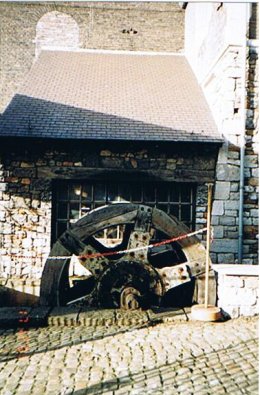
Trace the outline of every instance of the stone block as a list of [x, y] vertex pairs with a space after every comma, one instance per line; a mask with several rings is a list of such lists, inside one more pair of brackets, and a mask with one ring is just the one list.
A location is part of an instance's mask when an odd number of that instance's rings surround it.
[[27, 206], [24, 198], [23, 197], [19, 197], [13, 196], [12, 197], [13, 206], [16, 208], [26, 208]]
[[220, 200], [216, 201], [216, 199], [213, 203], [212, 212], [213, 217], [215, 215], [220, 215], [220, 216], [224, 214], [224, 202], [222, 201], [218, 201]]
[[[249, 265], [254, 264], [253, 258], [244, 258], [243, 260], [243, 264], [248, 264]], [[258, 258], [257, 260], [257, 265], [258, 263]]]
[[255, 188], [253, 186], [247, 185], [249, 186], [245, 186], [244, 190], [246, 190], [244, 191], [250, 193], [254, 192]]
[[231, 201], [226, 201], [224, 205], [225, 205], [225, 210], [239, 210], [239, 201], [234, 201], [235, 200]]
[[217, 166], [217, 170], [216, 174], [218, 182], [219, 181], [239, 181], [240, 177], [240, 170], [238, 166], [226, 164], [218, 164]]
[[256, 304], [257, 302], [257, 291], [254, 289], [245, 287], [240, 289], [237, 296], [237, 300], [242, 307], [242, 305], [247, 306], [252, 306]]
[[228, 159], [239, 159], [240, 154], [238, 153], [240, 152], [233, 151], [229, 151], [228, 154]]
[[230, 217], [237, 217], [238, 215], [238, 211], [236, 210], [226, 210], [225, 212], [225, 216]]
[[224, 285], [224, 283], [220, 284], [219, 283], [218, 291], [218, 295], [219, 299], [223, 304], [227, 305], [238, 306], [240, 305], [238, 295], [239, 289], [235, 287], [229, 287]]
[[229, 231], [225, 232], [225, 237], [231, 239], [237, 239], [238, 237], [238, 231], [231, 231], [227, 230]]
[[9, 223], [1, 223], [0, 226], [0, 233], [4, 234], [5, 235], [13, 234], [12, 233], [12, 225]]
[[24, 168], [30, 168], [34, 167], [34, 163], [30, 162], [26, 162], [24, 161], [22, 162], [21, 163], [21, 167]]
[[219, 150], [218, 160], [218, 164], [226, 164], [227, 162], [227, 156], [229, 155], [228, 151], [228, 147], [227, 144], [224, 144]]
[[223, 226], [214, 226], [213, 231], [213, 237], [219, 239], [223, 238], [224, 234], [224, 230]]
[[211, 252], [220, 253], [237, 253], [237, 247], [238, 249], [237, 243], [238, 245], [237, 240], [233, 239], [223, 239], [225, 240], [218, 239], [217, 240], [213, 240], [213, 242], [211, 245]]
[[221, 181], [217, 181], [216, 184], [215, 189], [215, 193], [214, 198], [220, 200], [225, 200], [229, 198], [230, 188], [230, 182]]
[[100, 156], [110, 157], [111, 155], [111, 151], [107, 150], [103, 150], [100, 152]]
[[233, 226], [236, 224], [236, 219], [235, 217], [227, 216], [224, 216], [220, 217], [219, 221], [220, 225], [224, 225]]
[[196, 218], [196, 224], [206, 224], [206, 219], [202, 218]]
[[226, 287], [230, 287], [243, 288], [245, 284], [243, 278], [240, 276], [224, 276], [224, 286]]
[[258, 218], [259, 214], [259, 210], [257, 209], [252, 209], [250, 210], [250, 214], [253, 218], [254, 217]]
[[229, 159], [228, 162], [228, 164], [238, 166], [240, 166], [240, 161], [235, 159]]
[[237, 192], [239, 189], [239, 183], [237, 182], [232, 182], [231, 184], [230, 191], [233, 192]]
[[244, 283], [245, 281], [245, 286], [246, 288], [250, 288], [258, 290], [259, 284], [259, 277], [247, 276], [249, 277], [243, 277]]
[[259, 182], [258, 177], [251, 177], [250, 179], [249, 177], [248, 184], [254, 186], [258, 186]]
[[250, 168], [244, 168], [244, 177], [246, 178], [250, 178], [251, 177], [251, 173]]
[[230, 253], [228, 254], [220, 254], [216, 255], [218, 256], [218, 263], [221, 264], [232, 264], [236, 261], [235, 260], [234, 254], [230, 254]]
[[248, 245], [244, 245], [243, 248], [243, 254], [248, 254], [249, 252], [249, 246]]
[[256, 168], [258, 167], [258, 156], [256, 155], [246, 155], [245, 158], [245, 167]]
[[250, 193], [247, 199], [247, 201], [254, 203], [255, 202], [258, 200], [258, 194], [256, 193]]
[[22, 241], [22, 247], [25, 248], [31, 248], [32, 244], [32, 240], [31, 238], [27, 238], [23, 240]]
[[244, 233], [245, 237], [251, 239], [255, 240], [258, 234], [258, 227], [256, 226], [244, 226]]
[[197, 206], [196, 209], [196, 213], [202, 212], [203, 213], [207, 212], [206, 211], [206, 207]]
[[[257, 178], [258, 180], [259, 174], [259, 169], [257, 168], [253, 169], [252, 170], [252, 177]], [[258, 186], [258, 183], [257, 184]]]
[[5, 191], [7, 190], [7, 184], [2, 182], [0, 184], [0, 191], [4, 192]]
[[235, 200], [239, 201], [239, 192], [230, 192], [230, 200]]
[[211, 221], [212, 226], [216, 226], [219, 225], [219, 216], [217, 216], [213, 215]]
[[240, 316], [251, 316], [258, 315], [259, 313], [259, 307], [255, 305], [256, 306], [241, 306], [240, 309]]
[[246, 225], [252, 225], [252, 218], [244, 218], [243, 220], [243, 224]]

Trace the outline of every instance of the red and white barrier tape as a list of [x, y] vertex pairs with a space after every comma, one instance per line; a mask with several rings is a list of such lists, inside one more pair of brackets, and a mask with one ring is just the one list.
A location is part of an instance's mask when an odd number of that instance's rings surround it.
[[[169, 239], [156, 243], [148, 245], [149, 246], [142, 246], [130, 249], [123, 250], [110, 252], [100, 253], [86, 254], [78, 256], [79, 259], [84, 260], [92, 258], [96, 258], [110, 256], [129, 253], [135, 252], [147, 249], [149, 249], [181, 240], [191, 237], [197, 234], [205, 232], [207, 229], [206, 227], [199, 230], [186, 234], [182, 235]], [[68, 259], [72, 257], [70, 256], [49, 256], [48, 259], [55, 260], [64, 259]]]

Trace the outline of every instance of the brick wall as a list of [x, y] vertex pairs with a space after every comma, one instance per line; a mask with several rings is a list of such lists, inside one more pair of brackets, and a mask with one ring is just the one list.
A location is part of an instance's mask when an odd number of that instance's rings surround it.
[[154, 145], [150, 148], [130, 145], [118, 148], [119, 144], [110, 145], [85, 143], [86, 144], [39, 143], [24, 143], [19, 142], [19, 148], [14, 146], [13, 142], [2, 144], [1, 149], [0, 217], [0, 240], [2, 247], [0, 265], [0, 277], [8, 278], [35, 279], [40, 278], [44, 263], [50, 249], [51, 239], [52, 187], [52, 179], [86, 179], [116, 177], [120, 176], [124, 179], [147, 179], [159, 181], [190, 181], [198, 184], [197, 195], [196, 228], [205, 227], [206, 217], [207, 193], [206, 182], [213, 181], [216, 155], [216, 148], [205, 147], [200, 154], [197, 148], [173, 147], [160, 149]]
[[[177, 3], [93, 3], [89, 2], [79, 3], [72, 6], [68, 3], [20, 3], [0, 3], [0, 67], [1, 71], [0, 88], [0, 113], [6, 107], [14, 93], [23, 81], [34, 60], [37, 53], [42, 45], [57, 46], [69, 49], [79, 47], [79, 48], [123, 50], [181, 52], [184, 46], [184, 12]], [[69, 29], [64, 30], [65, 22], [69, 24]]]

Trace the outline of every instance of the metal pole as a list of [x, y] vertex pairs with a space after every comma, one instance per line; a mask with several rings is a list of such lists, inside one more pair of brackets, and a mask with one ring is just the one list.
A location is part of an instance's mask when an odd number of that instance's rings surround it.
[[211, 212], [212, 192], [213, 185], [212, 183], [208, 183], [208, 197], [207, 218], [207, 228], [206, 249], [206, 260], [205, 281], [205, 308], [209, 307], [208, 306], [208, 302], [209, 284], [209, 272], [210, 252], [210, 245], [211, 225]]
[[241, 264], [243, 263], [243, 225], [244, 203], [244, 176], [245, 146], [246, 122], [247, 100], [246, 72], [247, 68], [247, 39], [248, 21], [250, 16], [249, 9], [249, 4], [246, 4], [245, 7], [246, 12], [245, 21], [245, 26], [244, 39], [243, 52], [244, 60], [243, 58], [242, 76], [241, 80], [243, 91], [243, 95], [241, 101], [241, 115], [241, 125], [240, 148], [240, 175], [239, 198], [239, 214], [238, 237], [238, 263]]

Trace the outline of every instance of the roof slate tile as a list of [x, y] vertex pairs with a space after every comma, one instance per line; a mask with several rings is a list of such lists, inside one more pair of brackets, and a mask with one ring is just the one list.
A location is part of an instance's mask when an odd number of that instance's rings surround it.
[[222, 141], [202, 91], [185, 57], [177, 55], [115, 54], [111, 53], [44, 51], [33, 66], [24, 84], [13, 98], [0, 120], [0, 136], [24, 136], [48, 138], [132, 140], [181, 141], [222, 142]]

